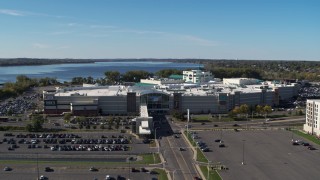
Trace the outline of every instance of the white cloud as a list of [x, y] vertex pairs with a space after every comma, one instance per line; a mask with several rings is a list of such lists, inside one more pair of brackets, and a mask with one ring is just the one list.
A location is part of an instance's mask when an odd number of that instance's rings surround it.
[[34, 48], [43, 49], [49, 48], [50, 46], [46, 44], [38, 43], [33, 43], [32, 45]]
[[59, 47], [55, 48], [57, 49], [69, 49], [71, 47], [67, 46], [61, 46]]
[[188, 35], [182, 35], [181, 38], [188, 41], [192, 42], [198, 45], [205, 46], [217, 46], [218, 44], [219, 43], [209, 40], [194, 36]]
[[72, 27], [76, 26], [80, 26], [80, 24], [76, 23], [68, 23], [67, 26]]
[[109, 32], [122, 33], [128, 33], [143, 34], [167, 34], [167, 33], [159, 31], [155, 31], [139, 30], [123, 29], [117, 29], [119, 30], [114, 30]]
[[104, 25], [91, 25], [88, 27], [95, 29], [109, 29], [118, 28], [116, 26]]
[[7, 9], [0, 9], [0, 14], [2, 14], [14, 16], [25, 16], [25, 13], [24, 13], [20, 11]]
[[55, 32], [47, 33], [50, 35], [61, 35], [73, 33], [69, 31], [57, 31]]
[[51, 15], [43, 13], [39, 13], [33, 12], [24, 11], [8, 9], [0, 9], [0, 14], [2, 14], [14, 16], [36, 16], [43, 17], [60, 18], [72, 18], [70, 17], [65, 16]]

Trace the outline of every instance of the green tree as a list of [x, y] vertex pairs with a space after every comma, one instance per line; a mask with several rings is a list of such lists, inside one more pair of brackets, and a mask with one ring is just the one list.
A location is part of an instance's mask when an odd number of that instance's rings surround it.
[[238, 116], [241, 112], [240, 107], [236, 106], [232, 111], [232, 114], [236, 116]]
[[115, 128], [118, 129], [119, 129], [120, 125], [120, 118], [117, 118], [116, 120], [116, 124]]
[[240, 113], [244, 114], [248, 114], [249, 110], [249, 106], [247, 104], [243, 104], [239, 107]]
[[116, 71], [107, 71], [103, 74], [105, 74], [107, 80], [107, 84], [115, 84], [115, 83], [119, 82], [120, 78], [120, 72]]
[[180, 120], [184, 120], [184, 114], [181, 112], [176, 110], [172, 110], [174, 111], [171, 111], [171, 115], [172, 117], [177, 119]]
[[172, 69], [164, 69], [162, 70], [161, 70], [155, 73], [155, 75], [157, 75], [159, 77], [163, 78], [167, 78], [171, 75], [175, 74], [182, 75], [182, 70]]
[[129, 82], [140, 82], [140, 79], [145, 79], [153, 75], [151, 74], [153, 73], [150, 73], [146, 71], [140, 70], [136, 70], [138, 71], [129, 71], [125, 73], [122, 77], [122, 81]]
[[298, 111], [298, 115], [301, 115], [299, 116], [304, 115], [303, 111], [301, 109]]
[[34, 121], [33, 119], [32, 125], [33, 123], [32, 127], [33, 125], [33, 130], [34, 132], [38, 132], [42, 131], [42, 127], [43, 123], [41, 120], [35, 119]]
[[255, 110], [258, 114], [262, 114], [263, 112], [263, 107], [261, 105], [257, 105], [256, 108], [256, 110]]
[[268, 114], [272, 112], [272, 110], [271, 106], [267, 105], [266, 104], [263, 108], [263, 112], [265, 113], [265, 117], [267, 117]]
[[111, 131], [113, 123], [114, 119], [113, 117], [109, 117], [108, 122], [108, 129], [110, 129]]
[[26, 131], [31, 132], [33, 131], [33, 126], [31, 124], [27, 124], [26, 127]]
[[70, 122], [71, 118], [71, 113], [65, 113], [64, 116], [64, 121], [68, 123]]

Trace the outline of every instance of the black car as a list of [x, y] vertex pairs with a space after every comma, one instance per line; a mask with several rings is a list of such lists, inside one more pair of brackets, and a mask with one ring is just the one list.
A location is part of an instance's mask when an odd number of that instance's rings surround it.
[[94, 172], [98, 171], [98, 169], [94, 167], [91, 167], [89, 170], [89, 171]]
[[8, 167], [6, 167], [2, 170], [7, 171], [12, 171], [12, 168]]
[[222, 140], [219, 139], [215, 139], [215, 142], [220, 142]]
[[140, 170], [135, 168], [133, 168], [132, 167], [131, 172], [140, 172]]
[[149, 139], [145, 139], [144, 138], [143, 143], [146, 144], [150, 143], [150, 140]]
[[303, 142], [302, 145], [305, 146], [310, 146], [310, 144], [306, 142]]
[[141, 168], [141, 172], [148, 172], [150, 171], [144, 168]]
[[54, 170], [53, 169], [49, 167], [45, 167], [45, 172], [53, 172]]
[[126, 180], [126, 178], [120, 175], [118, 175], [117, 178], [117, 180]]
[[222, 148], [226, 146], [223, 144], [219, 144], [219, 148]]
[[308, 146], [308, 149], [311, 150], [315, 150], [317, 149], [312, 146]]
[[203, 153], [204, 152], [209, 152], [210, 151], [208, 147], [205, 147], [201, 149]]
[[299, 145], [297, 142], [292, 142], [292, 145], [296, 146]]

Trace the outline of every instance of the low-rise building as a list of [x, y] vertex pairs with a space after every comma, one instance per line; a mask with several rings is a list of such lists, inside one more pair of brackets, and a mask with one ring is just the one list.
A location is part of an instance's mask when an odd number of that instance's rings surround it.
[[192, 70], [188, 71], [183, 71], [183, 80], [187, 83], [194, 83], [199, 84], [206, 83], [213, 79], [214, 77], [211, 72], [207, 72], [199, 70]]
[[307, 133], [312, 134], [319, 136], [320, 136], [320, 115], [320, 100], [308, 99], [306, 103], [306, 123], [305, 123], [303, 128]]

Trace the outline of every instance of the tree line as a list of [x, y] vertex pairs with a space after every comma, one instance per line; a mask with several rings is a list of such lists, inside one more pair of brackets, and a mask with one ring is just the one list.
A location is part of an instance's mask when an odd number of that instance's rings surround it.
[[228, 77], [241, 77], [254, 78], [268, 80], [272, 80], [276, 79], [279, 80], [294, 79], [314, 81], [320, 81], [320, 61], [282, 61], [260, 60], [198, 60], [193, 62], [204, 64], [205, 69], [211, 71], [215, 76], [219, 78]]
[[98, 78], [94, 79], [94, 78], [90, 76], [88, 77], [76, 77], [72, 78], [71, 83], [72, 84], [81, 84], [85, 83], [92, 84], [97, 83], [101, 85], [111, 85], [120, 84], [126, 82], [140, 82], [141, 79], [145, 79], [147, 78], [156, 76], [160, 78], [168, 78], [170, 75], [175, 74], [181, 75], [182, 74], [182, 70], [172, 69], [164, 69], [153, 73], [141, 70], [136, 70], [128, 71], [124, 73], [120, 73], [119, 71], [106, 71], [103, 78]]
[[60, 83], [55, 79], [57, 78], [51, 78], [47, 77], [38, 79], [39, 78], [30, 78], [24, 75], [18, 75], [16, 78], [16, 82], [8, 82], [4, 84], [2, 89], [0, 89], [0, 99], [8, 98], [9, 97], [13, 97], [17, 96], [21, 94], [25, 91], [32, 87], [46, 86], [51, 85], [55, 85]]

